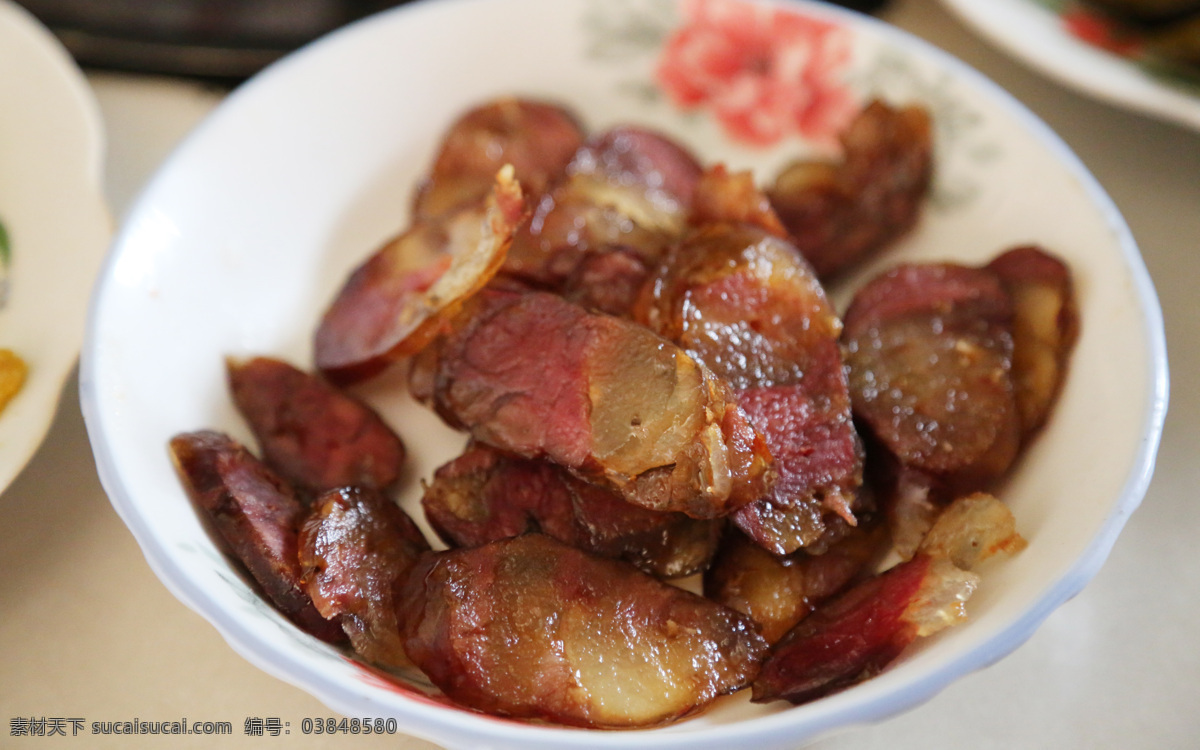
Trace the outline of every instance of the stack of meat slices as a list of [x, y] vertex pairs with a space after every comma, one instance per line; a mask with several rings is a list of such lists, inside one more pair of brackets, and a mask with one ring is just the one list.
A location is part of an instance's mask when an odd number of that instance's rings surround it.
[[[452, 125], [414, 199], [412, 225], [357, 267], [328, 308], [315, 335], [315, 373], [267, 358], [229, 363], [231, 391], [259, 444], [262, 460], [228, 437], [205, 431], [177, 435], [170, 446], [184, 484], [219, 536], [283, 613], [312, 635], [349, 644], [362, 659], [398, 674], [418, 668], [454, 702], [493, 714], [603, 729], [656, 725], [702, 710], [718, 696], [752, 686], [754, 700], [809, 701], [884, 669], [913, 639], [961, 620], [982, 559], [1024, 546], [1006, 506], [986, 491], [1046, 420], [1062, 381], [1078, 324], [1068, 270], [1036, 246], [1013, 249], [982, 268], [950, 264], [902, 265], [863, 286], [842, 318], [823, 289], [849, 267], [884, 250], [917, 224], [932, 172], [931, 122], [923, 109], [872, 102], [847, 129], [839, 161], [792, 163], [763, 191], [749, 174], [706, 165], [667, 136], [630, 125], [588, 135], [571, 112], [549, 103], [503, 98], [472, 109]], [[376, 413], [342, 390], [399, 363], [407, 367], [411, 393], [464, 435], [465, 451], [422, 480], [422, 511], [446, 548], [436, 551], [391, 497], [402, 473], [403, 443]], [[669, 581], [703, 573], [702, 595]]]

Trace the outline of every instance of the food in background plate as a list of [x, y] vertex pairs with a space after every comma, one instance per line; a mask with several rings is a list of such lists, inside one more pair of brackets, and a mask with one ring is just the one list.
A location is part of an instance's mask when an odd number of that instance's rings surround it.
[[24, 360], [10, 349], [4, 348], [0, 352], [0, 413], [4, 410], [10, 402], [23, 387], [28, 373], [28, 367]]
[[1064, 16], [1069, 30], [1084, 39], [1123, 54], [1135, 56], [1146, 56], [1178, 64], [1177, 70], [1193, 76], [1200, 72], [1200, 3], [1195, 0], [1083, 0], [1083, 8], [1072, 7], [1070, 13]]
[[1200, 13], [1200, 0], [1083, 0], [1089, 4], [1122, 15], [1131, 20], [1148, 23], [1168, 21], [1191, 13]]

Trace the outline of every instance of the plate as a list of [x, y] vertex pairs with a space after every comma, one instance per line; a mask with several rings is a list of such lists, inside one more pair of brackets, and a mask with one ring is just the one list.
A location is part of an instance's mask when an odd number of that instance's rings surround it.
[[1170, 74], [1086, 42], [1068, 31], [1061, 14], [1066, 4], [1061, 0], [943, 0], [944, 4], [975, 30], [994, 44], [1048, 77], [1100, 100], [1195, 129], [1200, 131], [1200, 80]]
[[0, 261], [0, 347], [14, 350], [29, 366], [25, 385], [0, 415], [0, 491], [7, 487], [31, 458], [50, 427], [65, 382], [75, 364], [83, 338], [88, 295], [113, 231], [102, 193], [103, 133], [98, 107], [80, 70], [54, 37], [28, 13], [8, 0], [0, 0], [0, 161], [0, 217], [9, 237], [9, 255]]
[[[1005, 92], [954, 58], [877, 20], [820, 3], [731, 0], [440, 0], [420, 2], [347, 26], [271, 67], [229, 96], [165, 163], [131, 209], [96, 284], [81, 366], [82, 407], [104, 487], [166, 587], [211, 622], [241, 655], [268, 672], [301, 687], [348, 717], [394, 717], [402, 730], [449, 747], [541, 748], [592, 747], [724, 748], [733, 746], [790, 747], [847, 724], [877, 720], [922, 702], [967, 673], [993, 663], [1023, 643], [1055, 608], [1079, 592], [1099, 568], [1149, 482], [1166, 408], [1167, 376], [1161, 312], [1134, 239], [1107, 195], [1057, 136]], [[416, 683], [392, 684], [296, 629], [269, 607], [206, 534], [167, 460], [167, 441], [179, 432], [211, 427], [250, 440], [226, 393], [223, 357], [268, 354], [309, 367], [315, 324], [351, 269], [407, 222], [407, 203], [447, 125], [471, 105], [508, 93], [558, 101], [574, 109], [589, 130], [629, 121], [666, 131], [707, 160], [767, 175], [796, 155], [828, 152], [850, 104], [875, 96], [924, 103], [936, 121], [937, 176], [927, 211], [916, 231], [847, 284], [903, 259], [950, 259], [979, 264], [1012, 245], [1037, 241], [1066, 259], [1078, 279], [1083, 330], [1057, 413], [1001, 490], [1030, 546], [990, 572], [970, 605], [971, 622], [919, 644], [883, 675], [807, 706], [752, 705], [744, 692], [670, 727], [624, 732], [570, 730], [502, 720], [447, 706]], [[419, 479], [456, 454], [464, 440], [408, 400], [396, 377], [385, 377], [359, 390], [408, 439], [414, 467], [399, 502], [419, 519]], [[746, 53], [730, 74], [709, 79], [685, 109], [672, 95], [680, 63], [714, 48]], [[781, 105], [766, 52], [804, 72], [808, 85]], [[697, 42], [683, 57], [678, 39]]]

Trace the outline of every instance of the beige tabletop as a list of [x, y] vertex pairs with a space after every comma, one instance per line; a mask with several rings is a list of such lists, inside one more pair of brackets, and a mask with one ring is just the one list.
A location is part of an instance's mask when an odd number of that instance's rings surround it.
[[[1200, 742], [1200, 503], [1200, 329], [1196, 285], [1200, 275], [1200, 134], [1106, 105], [1052, 82], [989, 46], [932, 0], [897, 0], [882, 16], [964, 59], [1020, 99], [1065, 139], [1112, 197], [1133, 229], [1163, 303], [1174, 387], [1155, 479], [1104, 567], [1084, 592], [1053, 614], [1029, 642], [998, 664], [957, 682], [925, 705], [880, 724], [852, 729], [817, 743], [819, 748], [1195, 748]], [[336, 715], [309, 695], [256, 669], [233, 652], [209, 624], [174, 598], [156, 578], [100, 487], [80, 410], [77, 378], [70, 379], [48, 439], [0, 501], [0, 744], [16, 748], [268, 747], [425, 748], [430, 744], [398, 734], [390, 737], [304, 736], [295, 730], [304, 719]], [[88, 75], [104, 114], [109, 142], [106, 189], [115, 214], [120, 217], [149, 175], [183, 135], [220, 101], [225, 92], [190, 82], [93, 72]], [[91, 734], [91, 722], [183, 720], [230, 723], [232, 734], [224, 737], [122, 737]], [[10, 722], [22, 718], [62, 719], [67, 737], [13, 737]], [[290, 736], [247, 735], [247, 720], [275, 720], [292, 728]]]

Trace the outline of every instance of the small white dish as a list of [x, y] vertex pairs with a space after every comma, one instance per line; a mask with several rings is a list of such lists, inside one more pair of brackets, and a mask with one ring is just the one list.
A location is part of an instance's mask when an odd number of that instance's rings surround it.
[[1137, 62], [1088, 43], [1071, 34], [1061, 19], [1061, 0], [943, 0], [944, 4], [981, 35], [1012, 56], [1058, 82], [1105, 102], [1192, 128], [1200, 131], [1200, 83], [1157, 72]]
[[[1149, 483], [1167, 404], [1167, 371], [1161, 311], [1136, 245], [1119, 213], [1085, 168], [1047, 127], [995, 85], [950, 56], [879, 21], [818, 3], [543, 0], [427, 0], [402, 7], [336, 32], [265, 71], [230, 96], [168, 160], [132, 208], [96, 285], [81, 367], [81, 401], [104, 487], [164, 585], [213, 624], [243, 657], [352, 717], [393, 717], [401, 730], [453, 748], [788, 748], [848, 724], [878, 720], [922, 702], [963, 675], [993, 663], [1023, 643], [1053, 610], [1079, 592], [1098, 570]], [[859, 102], [874, 94], [928, 105], [936, 121], [937, 178], [932, 201], [918, 229], [889, 254], [861, 270], [858, 278], [901, 260], [950, 259], [979, 264], [1012, 245], [1037, 241], [1067, 260], [1077, 277], [1083, 326], [1068, 382], [1052, 421], [1001, 489], [1030, 545], [1023, 553], [992, 568], [969, 606], [972, 621], [919, 644], [886, 672], [851, 689], [801, 707], [750, 704], [745, 693], [718, 702], [710, 711], [668, 727], [618, 733], [565, 729], [498, 719], [446, 705], [421, 684], [394, 685], [296, 629], [265, 603], [206, 534], [171, 468], [166, 443], [176, 433], [210, 427], [249, 439], [226, 394], [223, 357], [266, 353], [311, 367], [311, 337], [319, 317], [350, 270], [406, 222], [409, 196], [447, 125], [467, 107], [500, 95], [519, 94], [560, 101], [577, 111], [589, 130], [624, 121], [654, 126], [682, 140], [706, 161], [753, 169], [764, 179], [789, 157], [824, 148], [838, 119], [804, 118], [753, 108], [754, 98], [719, 96], [726, 83], [743, 92], [768, 92], [760, 54], [777, 48], [787, 60], [800, 48], [825, 50], [813, 63], [818, 100], [835, 114], [843, 96]], [[409, 442], [414, 467], [400, 503], [420, 521], [418, 480], [454, 455], [463, 442], [386, 378], [360, 389]], [[686, 111], [672, 104], [655, 75], [675, 61], [667, 40], [685, 27], [702, 48], [746, 52], [739, 79], [709, 80], [705, 104]], [[733, 33], [758, 35], [756, 45], [720, 45]], [[778, 128], [782, 140], [749, 146], [747, 135], [762, 141]]]
[[0, 491], [7, 487], [31, 458], [50, 427], [65, 382], [75, 364], [83, 338], [89, 292], [112, 235], [112, 224], [102, 193], [104, 138], [99, 109], [80, 70], [55, 38], [26, 11], [8, 0], [0, 0], [0, 157], [0, 222], [6, 227], [10, 243], [10, 257], [0, 260], [0, 285], [7, 289], [0, 311], [0, 348], [12, 349], [29, 366], [25, 385], [0, 415]]

